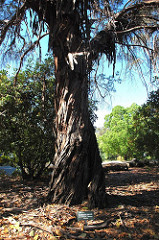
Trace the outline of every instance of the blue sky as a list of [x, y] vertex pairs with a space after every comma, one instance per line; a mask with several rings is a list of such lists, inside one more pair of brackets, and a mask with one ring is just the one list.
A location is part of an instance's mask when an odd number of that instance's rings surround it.
[[[115, 82], [115, 87], [116, 91], [115, 92], [111, 92], [111, 97], [107, 97], [103, 100], [99, 101], [98, 107], [98, 111], [96, 113], [98, 117], [98, 119], [94, 125], [96, 126], [94, 127], [100, 128], [104, 126], [104, 119], [105, 115], [110, 114], [113, 108], [118, 105], [125, 107], [129, 107], [134, 103], [135, 103], [139, 105], [145, 104], [148, 98], [148, 93], [153, 90], [155, 90], [150, 83], [150, 78], [149, 74], [144, 73], [144, 80], [138, 76], [140, 75], [135, 70], [135, 68], [130, 70], [128, 66], [126, 68], [126, 64], [122, 65], [120, 61], [117, 60], [116, 69], [119, 72], [121, 80], [121, 83]], [[108, 68], [106, 63], [105, 61], [105, 66], [101, 68], [103, 73], [107, 73], [107, 76], [112, 75], [112, 67]], [[143, 81], [145, 81], [147, 85], [146, 86], [144, 85]], [[147, 65], [146, 71], [148, 72], [148, 67]], [[126, 75], [126, 71], [127, 69], [127, 73]]]
[[98, 117], [98, 119], [95, 124], [96, 127], [100, 127], [100, 128], [104, 126], [104, 117], [111, 112], [112, 108], [118, 105], [125, 106], [123, 107], [127, 107], [131, 106], [132, 103], [137, 103], [135, 104], [141, 105], [146, 102], [148, 96], [147, 93], [146, 89], [142, 82], [139, 78], [136, 80], [130, 80], [126, 78], [121, 84], [116, 84], [116, 92], [112, 94], [111, 101], [110, 98], [106, 98], [105, 101], [103, 101], [99, 102], [98, 106], [98, 110], [96, 113]]
[[[147, 102], [149, 92], [156, 89], [150, 84], [150, 76], [145, 74], [146, 75], [144, 75], [147, 86], [146, 88], [143, 82], [143, 79], [140, 78], [137, 72], [133, 71], [133, 75], [129, 73], [129, 68], [125, 66], [125, 70], [123, 66], [123, 70], [121, 67], [121, 63], [117, 61], [116, 68], [119, 72], [121, 76], [120, 77], [122, 81], [121, 84], [117, 83], [116, 81], [115, 86], [116, 91], [111, 93], [111, 98], [106, 96], [105, 100], [103, 100], [99, 101], [98, 107], [98, 111], [96, 113], [98, 117], [98, 119], [95, 124], [95, 128], [96, 127], [100, 128], [104, 126], [104, 119], [105, 115], [110, 114], [112, 110], [115, 106], [120, 105], [124, 107], [129, 107], [134, 103], [141, 105]], [[112, 73], [112, 67], [108, 68], [106, 65], [108, 64], [106, 62], [104, 68], [103, 72], [106, 72], [108, 76], [113, 74]], [[128, 70], [126, 75], [126, 69]], [[148, 66], [147, 69], [145, 70], [148, 70]]]

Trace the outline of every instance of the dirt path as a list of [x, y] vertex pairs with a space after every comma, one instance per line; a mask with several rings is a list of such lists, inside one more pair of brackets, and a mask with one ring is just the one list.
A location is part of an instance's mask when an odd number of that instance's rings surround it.
[[35, 184], [29, 183], [25, 183], [17, 179], [11, 179], [7, 177], [0, 178], [0, 239], [32, 239], [36, 240], [45, 239], [51, 239], [55, 240], [60, 239], [130, 239], [136, 240], [141, 239], [145, 240], [154, 239], [159, 239], [159, 169], [156, 168], [152, 169], [146, 168], [142, 169], [138, 168], [133, 168], [128, 171], [118, 172], [109, 172], [106, 176], [106, 191], [108, 194], [109, 207], [103, 210], [93, 209], [95, 217], [93, 222], [89, 221], [87, 225], [98, 224], [103, 224], [103, 228], [98, 230], [96, 226], [93, 230], [85, 229], [84, 222], [77, 222], [76, 217], [77, 211], [82, 211], [87, 210], [87, 202], [76, 206], [70, 207], [63, 205], [42, 205], [42, 198], [47, 195], [48, 188], [45, 183], [40, 182]]

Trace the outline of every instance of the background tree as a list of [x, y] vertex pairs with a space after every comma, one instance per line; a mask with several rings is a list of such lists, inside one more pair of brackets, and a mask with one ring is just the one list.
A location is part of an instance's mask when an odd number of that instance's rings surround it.
[[137, 104], [132, 104], [129, 108], [125, 108], [121, 106], [117, 106], [113, 108], [111, 114], [106, 115], [105, 117], [104, 130], [105, 130], [103, 134], [102, 135], [98, 137], [99, 147], [101, 151], [104, 155], [106, 159], [115, 159], [119, 156], [123, 157], [126, 160], [135, 157], [136, 150], [135, 149], [135, 137], [136, 139], [134, 128], [133, 129], [134, 125], [133, 117], [137, 111], [139, 107]]
[[23, 180], [27, 178], [31, 179], [40, 177], [44, 171], [46, 163], [51, 161], [54, 154], [54, 143], [53, 128], [54, 110], [53, 106], [54, 96], [54, 82], [53, 73], [54, 69], [53, 61], [51, 58], [47, 58], [44, 62], [40, 64], [37, 62], [35, 66], [31, 61], [25, 71], [21, 71], [18, 76], [18, 83], [15, 87], [11, 78], [9, 78], [6, 71], [1, 71], [0, 76], [0, 113], [1, 111], [0, 120], [0, 152], [4, 154], [14, 156], [12, 164], [17, 165], [21, 168]]
[[159, 88], [157, 91], [153, 91], [151, 92], [147, 101], [143, 106], [138, 109], [138, 111], [134, 117], [134, 129], [135, 127], [137, 133], [136, 140], [136, 147], [140, 157], [145, 159], [145, 154], [152, 159], [159, 160]]
[[[55, 64], [56, 89], [55, 98], [55, 105], [56, 119], [55, 123], [56, 135], [56, 153], [53, 161], [54, 167], [52, 175], [50, 192], [49, 196], [51, 201], [61, 203], [74, 204], [82, 201], [85, 197], [89, 198], [90, 207], [99, 206], [101, 207], [105, 205], [105, 179], [97, 144], [93, 126], [89, 118], [88, 101], [89, 76], [95, 62], [97, 69], [102, 55], [105, 54], [108, 61], [113, 64], [113, 70], [115, 67], [116, 57], [118, 49], [120, 48], [122, 57], [129, 61], [136, 62], [138, 70], [141, 74], [141, 61], [138, 60], [138, 53], [140, 57], [139, 49], [147, 54], [149, 64], [156, 65], [158, 50], [158, 38], [157, 34], [158, 24], [158, 1], [126, 1], [128, 2], [118, 1], [70, 0], [10, 0], [3, 0], [1, 3], [1, 9], [0, 24], [1, 32], [0, 43], [2, 47], [13, 54], [14, 48], [18, 42], [17, 56], [21, 55], [20, 60], [20, 67], [24, 58], [29, 51], [33, 50], [36, 45], [40, 45], [40, 40], [49, 33], [49, 47], [53, 52]], [[14, 82], [17, 83], [17, 75]], [[26, 30], [25, 34], [24, 25]]]

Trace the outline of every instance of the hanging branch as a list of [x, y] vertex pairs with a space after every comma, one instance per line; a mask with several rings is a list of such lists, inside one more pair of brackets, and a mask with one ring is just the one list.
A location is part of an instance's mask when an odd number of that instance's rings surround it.
[[125, 30], [117, 31], [116, 32], [117, 34], [121, 34], [131, 32], [142, 29], [152, 29], [157, 30], [159, 26], [157, 25], [153, 26], [149, 26], [143, 25], [141, 26], [136, 26]]
[[11, 20], [6, 19], [6, 20], [1, 21], [2, 26], [5, 25], [5, 26], [0, 29], [1, 33], [0, 38], [0, 45], [1, 45], [5, 38], [7, 32], [10, 27], [18, 24], [22, 19], [25, 14], [26, 9], [27, 9], [25, 1], [22, 6], [20, 8], [19, 7], [17, 11], [11, 19]]
[[116, 41], [116, 43], [124, 46], [131, 47], [139, 47], [144, 48], [153, 52], [154, 52], [154, 49], [153, 49], [149, 47], [138, 44], [128, 44], [121, 42]]
[[146, 6], [153, 7], [157, 5], [159, 5], [159, 0], [147, 0], [134, 4], [131, 5], [126, 8], [122, 8], [124, 9], [122, 10], [118, 13], [114, 15], [114, 17], [116, 21], [121, 18], [124, 14], [129, 12], [130, 11], [134, 11], [134, 13], [137, 9], [141, 9], [140, 8], [145, 6], [146, 8]]
[[48, 35], [50, 33], [46, 33], [41, 36], [39, 36], [39, 38], [25, 51], [20, 58], [20, 62], [19, 67], [16, 73], [14, 80], [14, 86], [16, 86], [17, 80], [17, 78], [23, 63], [24, 57], [38, 45], [40, 40], [44, 37]]

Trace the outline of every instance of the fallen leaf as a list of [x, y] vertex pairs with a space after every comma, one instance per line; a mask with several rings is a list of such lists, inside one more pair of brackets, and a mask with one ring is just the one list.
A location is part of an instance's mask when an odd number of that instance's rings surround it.
[[118, 236], [120, 239], [125, 239], [123, 238], [129, 237], [129, 234], [125, 232], [120, 233]]
[[119, 228], [120, 228], [120, 227], [122, 224], [120, 219], [117, 219], [115, 225], [116, 223], [116, 227]]
[[88, 210], [88, 207], [82, 207], [83, 210]]
[[14, 228], [17, 230], [19, 230], [20, 226], [19, 222], [17, 222], [14, 224]]
[[47, 239], [50, 240], [57, 240], [59, 239], [54, 236], [51, 236]]
[[78, 236], [79, 237], [84, 238], [88, 235], [85, 233], [83, 233]]
[[32, 237], [36, 236], [35, 235], [35, 231], [34, 230], [30, 230], [32, 231], [28, 234]]
[[4, 235], [5, 234], [9, 232], [8, 226], [7, 228], [6, 226], [3, 230]]
[[142, 229], [143, 233], [148, 234], [154, 236], [155, 234], [155, 233], [152, 229], [148, 228], [146, 229]]
[[10, 227], [8, 228], [13, 229], [14, 227], [14, 225], [12, 224], [8, 226]]
[[155, 212], [159, 213], [159, 206], [157, 204], [155, 207]]
[[38, 240], [39, 237], [40, 236], [36, 234], [34, 237], [34, 240]]
[[56, 235], [61, 237], [62, 235], [63, 237], [63, 233], [61, 229], [60, 228], [56, 228], [55, 231]]

